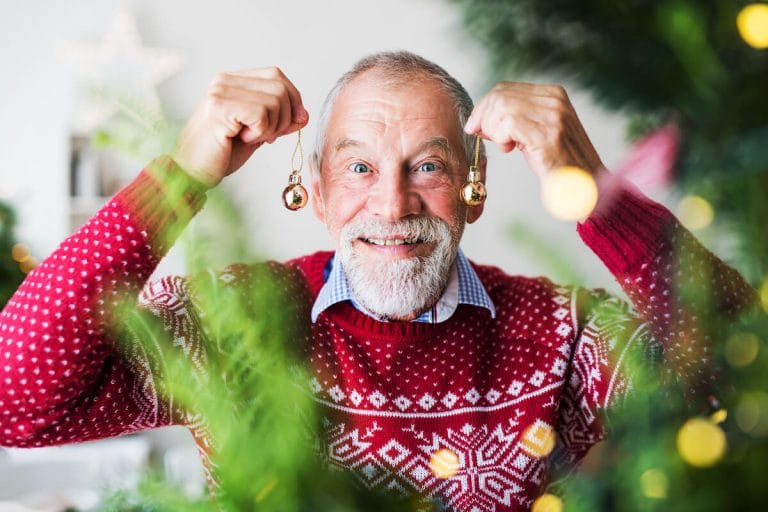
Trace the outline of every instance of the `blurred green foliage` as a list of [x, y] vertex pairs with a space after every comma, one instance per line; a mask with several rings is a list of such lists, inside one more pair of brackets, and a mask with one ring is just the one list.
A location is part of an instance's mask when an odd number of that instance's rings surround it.
[[[670, 122], [679, 127], [682, 142], [674, 173], [674, 184], [682, 194], [699, 194], [712, 204], [719, 230], [730, 232], [739, 247], [732, 262], [754, 284], [760, 286], [768, 272], [768, 52], [745, 45], [737, 29], [736, 16], [747, 2], [728, 0], [451, 0], [462, 9], [466, 33], [479, 41], [489, 52], [489, 82], [544, 77], [584, 88], [604, 107], [626, 114], [630, 119], [628, 137], [635, 138]], [[563, 497], [566, 511], [679, 511], [762, 510], [768, 502], [768, 491], [764, 485], [768, 456], [768, 356], [765, 343], [768, 333], [764, 311], [731, 320], [720, 318], [710, 301], [709, 279], [704, 271], [697, 282], [674, 283], [679, 297], [691, 311], [703, 313], [702, 324], [713, 339], [712, 367], [718, 369], [718, 396], [710, 398], [728, 418], [718, 425], [725, 432], [728, 448], [723, 460], [709, 468], [697, 468], [686, 463], [680, 455], [675, 440], [685, 420], [698, 414], [706, 418], [716, 407], [692, 410], [683, 390], [662, 372], [654, 379], [642, 379], [610, 420], [610, 437], [589, 454], [581, 469], [554, 481], [549, 491]], [[538, 254], [548, 245], [517, 229], [513, 233]], [[733, 356], [747, 352], [746, 345], [758, 353], [755, 358]], [[685, 247], [679, 248], [681, 260], [689, 256]], [[649, 480], [662, 483], [650, 489]]]
[[14, 231], [16, 222], [15, 212], [10, 205], [0, 201], [0, 311], [10, 298], [24, 278], [24, 274], [21, 270], [18, 262], [13, 259], [12, 254], [12, 248], [17, 242]]
[[670, 121], [678, 125], [683, 140], [674, 178], [683, 191], [704, 196], [715, 208], [717, 219], [739, 235], [740, 249], [736, 264], [755, 284], [768, 273], [768, 131], [768, 51], [753, 49], [742, 40], [737, 29], [736, 15], [747, 2], [730, 0], [450, 0], [462, 9], [466, 33], [480, 42], [489, 54], [489, 83], [498, 80], [518, 80], [534, 74], [580, 86], [590, 92], [600, 105], [632, 117], [630, 136], [635, 137]]

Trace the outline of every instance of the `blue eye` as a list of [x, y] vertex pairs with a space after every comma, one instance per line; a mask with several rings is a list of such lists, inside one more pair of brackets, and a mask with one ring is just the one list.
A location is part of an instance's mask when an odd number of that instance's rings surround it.
[[427, 172], [427, 173], [436, 171], [437, 167], [434, 163], [430, 162], [427, 162], [420, 164], [419, 169], [422, 172]]
[[370, 170], [366, 164], [361, 163], [357, 162], [359, 163], [352, 164], [350, 168], [354, 173], [366, 173]]

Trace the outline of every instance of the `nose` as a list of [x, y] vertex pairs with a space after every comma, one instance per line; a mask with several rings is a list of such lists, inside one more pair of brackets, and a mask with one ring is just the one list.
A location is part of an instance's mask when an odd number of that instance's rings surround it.
[[418, 192], [408, 178], [406, 170], [393, 167], [388, 169], [381, 169], [375, 184], [369, 189], [368, 194], [367, 208], [374, 215], [385, 221], [396, 221], [408, 216], [422, 213], [422, 203]]

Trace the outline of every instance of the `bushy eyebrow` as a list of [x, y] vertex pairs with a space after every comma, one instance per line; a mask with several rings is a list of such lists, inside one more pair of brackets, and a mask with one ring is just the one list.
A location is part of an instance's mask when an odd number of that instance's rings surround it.
[[441, 150], [448, 159], [452, 159], [454, 155], [454, 152], [450, 145], [448, 141], [445, 137], [433, 137], [428, 140], [421, 145], [418, 150], [418, 153], [422, 153], [429, 149], [437, 149]]
[[349, 147], [357, 147], [362, 145], [362, 143], [353, 139], [345, 138], [337, 142], [334, 147], [334, 152], [338, 153], [339, 152]]

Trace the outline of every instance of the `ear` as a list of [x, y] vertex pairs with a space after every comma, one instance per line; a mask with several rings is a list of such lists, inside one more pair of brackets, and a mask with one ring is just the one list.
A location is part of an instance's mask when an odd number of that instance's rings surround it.
[[311, 173], [311, 190], [313, 211], [316, 217], [323, 223], [325, 223], [325, 208], [321, 191], [321, 184], [320, 186], [321, 174], [320, 169], [316, 158], [311, 158], [310, 165]]
[[[480, 204], [480, 205], [472, 207], [467, 207], [467, 223], [469, 224], [473, 223], [479, 219], [483, 212], [484, 208], [484, 203]], [[486, 169], [487, 159], [484, 155], [478, 163], [479, 168], [480, 166], [481, 181], [487, 185], [486, 180]]]

